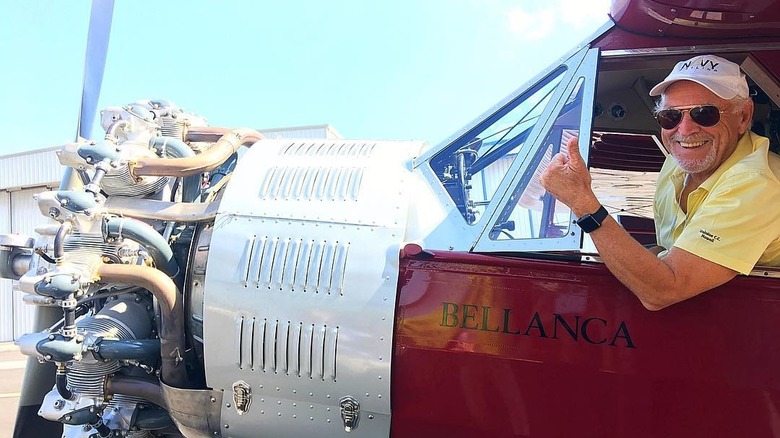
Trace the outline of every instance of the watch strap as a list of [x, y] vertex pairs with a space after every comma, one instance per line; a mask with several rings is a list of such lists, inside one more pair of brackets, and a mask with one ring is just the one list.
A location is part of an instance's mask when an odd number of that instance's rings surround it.
[[609, 216], [609, 214], [605, 207], [602, 204], [597, 211], [593, 213], [584, 215], [576, 221], [577, 225], [586, 233], [592, 232], [599, 228], [603, 223], [605, 219]]

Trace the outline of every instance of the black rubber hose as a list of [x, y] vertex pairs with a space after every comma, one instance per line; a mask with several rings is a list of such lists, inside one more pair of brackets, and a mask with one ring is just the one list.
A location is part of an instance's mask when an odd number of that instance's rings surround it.
[[59, 394], [63, 399], [68, 400], [72, 400], [73, 394], [67, 386], [67, 376], [64, 367], [58, 367], [58, 368], [55, 374], [55, 383]]

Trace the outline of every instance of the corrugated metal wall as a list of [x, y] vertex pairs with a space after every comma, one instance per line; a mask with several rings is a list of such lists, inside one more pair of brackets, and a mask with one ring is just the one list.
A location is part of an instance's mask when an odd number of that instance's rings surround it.
[[[0, 234], [21, 234], [36, 238], [34, 230], [36, 226], [47, 223], [47, 218], [40, 214], [32, 195], [44, 191], [58, 184], [63, 171], [55, 153], [59, 148], [51, 148], [18, 154], [0, 156]], [[22, 293], [13, 291], [13, 281], [0, 278], [0, 342], [15, 340], [21, 335], [31, 331], [33, 327], [34, 307], [22, 303]]]
[[21, 188], [46, 185], [61, 179], [63, 168], [59, 162], [55, 151], [61, 148], [50, 148], [19, 154], [0, 156], [0, 189], [6, 189]]
[[[37, 204], [33, 198], [34, 194], [49, 190], [48, 186], [24, 189], [19, 191], [11, 192], [11, 232], [32, 237], [38, 237], [35, 232], [36, 227], [50, 223], [56, 223], [56, 222], [42, 215], [39, 211]], [[13, 339], [17, 339], [25, 333], [32, 331], [34, 322], [34, 307], [22, 302], [22, 292], [13, 292], [13, 313], [14, 317], [13, 332]]]
[[[11, 192], [0, 191], [0, 234], [18, 234], [36, 238], [35, 228], [46, 223], [55, 223], [50, 219], [41, 215], [32, 197], [34, 194], [49, 190], [48, 186], [23, 189]], [[14, 340], [23, 334], [32, 331], [34, 320], [34, 310], [33, 306], [25, 304], [22, 300], [23, 293], [13, 291], [13, 281], [6, 279], [0, 279], [0, 342]]]
[[257, 130], [266, 138], [271, 139], [342, 139], [343, 137], [328, 123], [323, 125], [316, 125], [286, 128], [266, 129]]
[[[8, 341], [13, 340], [13, 325], [14, 321], [12, 281], [5, 279], [0, 279], [0, 341]], [[10, 202], [11, 197], [9, 192], [0, 191], [0, 234], [7, 234], [11, 233]]]

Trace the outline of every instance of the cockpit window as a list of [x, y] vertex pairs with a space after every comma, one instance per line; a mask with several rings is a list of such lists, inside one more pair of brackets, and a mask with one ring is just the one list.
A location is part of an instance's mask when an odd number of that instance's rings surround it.
[[496, 190], [506, 174], [515, 158], [520, 154], [529, 136], [566, 72], [566, 67], [562, 66], [552, 72], [532, 87], [462, 136], [429, 161], [433, 170], [467, 223], [472, 224], [479, 222], [487, 206], [496, 194]]
[[582, 92], [584, 79], [580, 78], [554, 122], [540, 147], [533, 156], [525, 173], [502, 210], [489, 233], [490, 240], [506, 240], [540, 238], [555, 238], [564, 236], [569, 232], [571, 211], [567, 206], [553, 198], [541, 185], [539, 177], [549, 164], [553, 156], [559, 152], [567, 152], [568, 141], [572, 138], [578, 136], [583, 103]]

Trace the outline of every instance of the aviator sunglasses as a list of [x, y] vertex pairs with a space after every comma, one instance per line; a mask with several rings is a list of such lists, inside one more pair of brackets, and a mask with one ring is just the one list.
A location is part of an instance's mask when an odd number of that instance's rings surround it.
[[677, 109], [666, 109], [658, 111], [655, 115], [657, 122], [663, 129], [670, 130], [674, 128], [681, 123], [685, 111], [687, 111], [694, 122], [703, 127], [708, 127], [715, 126], [720, 120], [720, 114], [727, 111], [719, 110], [716, 106], [710, 105], [702, 105], [689, 108]]

